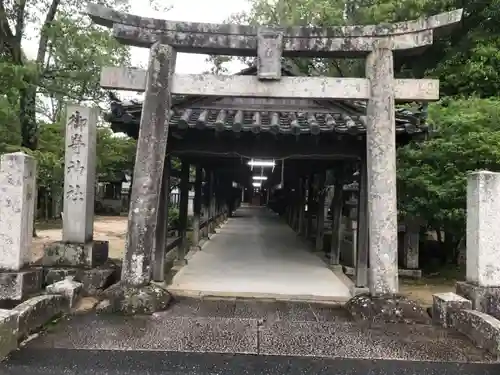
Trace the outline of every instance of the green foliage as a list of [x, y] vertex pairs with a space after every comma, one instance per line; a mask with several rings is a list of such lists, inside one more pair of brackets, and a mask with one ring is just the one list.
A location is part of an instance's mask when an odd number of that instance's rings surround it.
[[467, 172], [481, 170], [500, 171], [500, 101], [496, 99], [473, 99], [445, 100], [430, 107], [429, 115], [431, 122], [438, 124], [439, 128], [436, 136], [424, 142], [410, 144], [398, 150], [398, 173], [399, 207], [401, 215], [407, 215], [419, 217], [425, 220], [431, 228], [445, 232], [453, 244], [449, 246], [456, 246], [464, 234], [465, 226]]
[[97, 153], [98, 157], [97, 162], [97, 173], [99, 180], [111, 182], [123, 180], [124, 173], [132, 174], [135, 160], [136, 142], [131, 138], [119, 136], [115, 136], [109, 128], [99, 128], [97, 135]]

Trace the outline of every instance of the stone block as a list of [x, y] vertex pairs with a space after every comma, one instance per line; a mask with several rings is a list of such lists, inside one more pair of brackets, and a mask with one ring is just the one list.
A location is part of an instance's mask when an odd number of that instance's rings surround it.
[[468, 337], [473, 341], [476, 346], [487, 350], [498, 358], [500, 358], [500, 321], [497, 319], [487, 314], [473, 310], [461, 310], [451, 315], [451, 323], [454, 328]]
[[477, 285], [467, 282], [456, 282], [456, 293], [472, 302], [472, 309], [489, 314], [500, 320], [500, 287], [486, 287]]
[[44, 285], [48, 285], [56, 283], [65, 279], [69, 277], [73, 277], [76, 275], [77, 269], [75, 268], [48, 268], [44, 269]]
[[120, 313], [125, 315], [146, 314], [150, 314], [167, 309], [171, 299], [171, 297], [167, 290], [155, 284], [151, 284], [140, 287], [132, 286], [119, 282], [104, 291], [101, 302], [97, 307], [97, 311], [103, 313]]
[[451, 326], [451, 315], [457, 311], [464, 309], [468, 310], [472, 309], [472, 305], [471, 301], [460, 296], [454, 293], [448, 292], [450, 293], [439, 293], [433, 295], [433, 300], [432, 317], [433, 323], [441, 326], [446, 328]]
[[119, 280], [119, 269], [115, 267], [102, 267], [100, 268], [89, 269], [87, 270], [83, 269], [77, 270], [74, 281], [82, 284], [82, 292], [84, 296], [95, 296], [104, 289], [110, 286]]
[[423, 324], [431, 324], [431, 318], [423, 308], [417, 303], [403, 296], [374, 296], [367, 294], [360, 294], [350, 299], [344, 307], [352, 316], [357, 321], [364, 321], [388, 323]]
[[68, 312], [69, 310], [69, 301], [65, 296], [59, 295], [41, 295], [29, 299], [14, 308], [12, 311], [18, 315], [18, 337], [21, 338], [36, 330], [54, 318]]
[[0, 362], [11, 352], [17, 349], [18, 339], [18, 318], [16, 313], [11, 310], [4, 310], [0, 309]]
[[487, 287], [500, 287], [500, 264], [498, 261], [498, 250], [500, 247], [500, 237], [498, 234], [498, 226], [500, 218], [500, 173], [485, 171], [477, 171], [469, 174], [468, 178], [467, 195], [467, 208], [466, 253], [466, 281], [472, 284]]
[[31, 254], [30, 250], [32, 239], [33, 223], [36, 188], [36, 162], [34, 158], [21, 152], [2, 155], [0, 167], [0, 270], [18, 271], [27, 266], [31, 259]]
[[57, 294], [62, 295], [67, 298], [70, 309], [74, 306], [78, 298], [81, 294], [83, 288], [83, 284], [69, 279], [66, 279], [47, 286], [46, 289], [47, 293], [52, 294]]
[[87, 267], [89, 268], [96, 267], [103, 264], [107, 261], [109, 252], [109, 243], [106, 241], [92, 241], [86, 244], [82, 244], [59, 242], [55, 242], [47, 246], [44, 250], [44, 255], [41, 263], [45, 266], [62, 266]]
[[43, 275], [43, 268], [30, 268], [25, 270], [17, 272], [0, 272], [0, 300], [21, 300], [25, 298], [29, 295], [42, 289]]
[[398, 275], [403, 278], [414, 279], [421, 279], [422, 277], [422, 270], [418, 269], [401, 269], [401, 267], [398, 271]]

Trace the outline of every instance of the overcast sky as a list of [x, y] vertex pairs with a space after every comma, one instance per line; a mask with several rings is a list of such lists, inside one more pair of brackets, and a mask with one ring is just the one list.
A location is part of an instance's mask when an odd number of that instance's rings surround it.
[[[148, 0], [131, 0], [131, 13], [142, 16], [166, 19], [177, 21], [206, 22], [213, 23], [219, 23], [224, 21], [232, 14], [250, 9], [247, 0], [164, 0], [168, 3], [173, 5], [173, 9], [168, 12], [164, 13], [154, 11], [150, 6], [145, 6]], [[177, 59], [176, 72], [181, 73], [200, 73], [210, 68], [205, 62], [207, 55], [185, 54], [178, 54]], [[132, 61], [133, 65], [146, 64], [148, 57], [148, 50], [143, 48], [133, 48], [132, 53]], [[244, 68], [243, 64], [236, 62], [229, 67], [233, 73]]]
[[[131, 0], [131, 13], [140, 16], [166, 19], [174, 21], [185, 21], [200, 22], [219, 23], [225, 21], [230, 15], [250, 9], [247, 0], [161, 0], [168, 4], [172, 4], [173, 8], [168, 12], [163, 13], [155, 11], [149, 4], [149, 0]], [[205, 61], [207, 55], [185, 54], [178, 54], [177, 61], [176, 72], [181, 73], [200, 73], [207, 70], [210, 66]], [[148, 49], [142, 48], [132, 48], [131, 53], [133, 66], [146, 66], [149, 53]], [[27, 40], [24, 40], [24, 49], [26, 54], [33, 59], [36, 55], [36, 52], [38, 40]], [[228, 66], [231, 73], [236, 72], [244, 68], [243, 64], [236, 62]]]

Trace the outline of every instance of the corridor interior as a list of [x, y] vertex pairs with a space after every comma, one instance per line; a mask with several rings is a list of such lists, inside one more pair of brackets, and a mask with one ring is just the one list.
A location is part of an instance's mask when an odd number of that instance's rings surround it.
[[327, 302], [346, 302], [351, 296], [349, 282], [343, 274], [332, 271], [320, 257], [311, 252], [312, 244], [300, 237], [276, 214], [265, 207], [242, 206], [235, 213], [201, 249], [189, 258], [188, 263], [173, 278], [169, 291], [175, 295], [198, 297], [221, 297], [270, 298], [282, 300], [293, 300]]

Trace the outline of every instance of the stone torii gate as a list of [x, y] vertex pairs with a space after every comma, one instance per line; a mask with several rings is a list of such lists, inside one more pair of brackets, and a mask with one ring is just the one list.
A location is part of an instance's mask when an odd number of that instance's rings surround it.
[[[432, 44], [435, 35], [446, 31], [461, 20], [462, 10], [457, 10], [414, 21], [381, 25], [331, 27], [325, 28], [303, 27], [263, 27], [228, 24], [189, 23], [145, 18], [119, 12], [90, 3], [87, 11], [95, 23], [113, 28], [113, 35], [124, 44], [151, 49], [148, 70], [124, 68], [104, 68], [101, 77], [101, 86], [105, 88], [146, 92], [140, 126], [129, 216], [126, 253], [124, 260], [121, 283], [114, 288], [119, 300], [116, 306], [132, 304], [130, 295], [162, 293], [150, 285], [159, 199], [168, 135], [168, 119], [171, 114], [172, 95], [186, 95], [361, 100], [367, 101], [367, 113], [364, 119], [367, 130], [367, 145], [366, 152], [368, 188], [367, 223], [359, 226], [367, 229], [365, 247], [370, 260], [369, 289], [373, 296], [395, 295], [398, 291], [395, 115], [395, 101], [434, 101], [439, 99], [439, 81], [428, 79], [395, 79], [393, 69], [394, 54], [415, 54]], [[179, 75], [175, 71], [176, 52], [201, 53], [240, 56], [258, 56], [258, 76], [224, 76], [204, 74]], [[364, 58], [366, 62], [366, 78], [297, 77], [281, 77], [281, 57], [351, 57]], [[366, 269], [366, 263], [357, 265]]]

